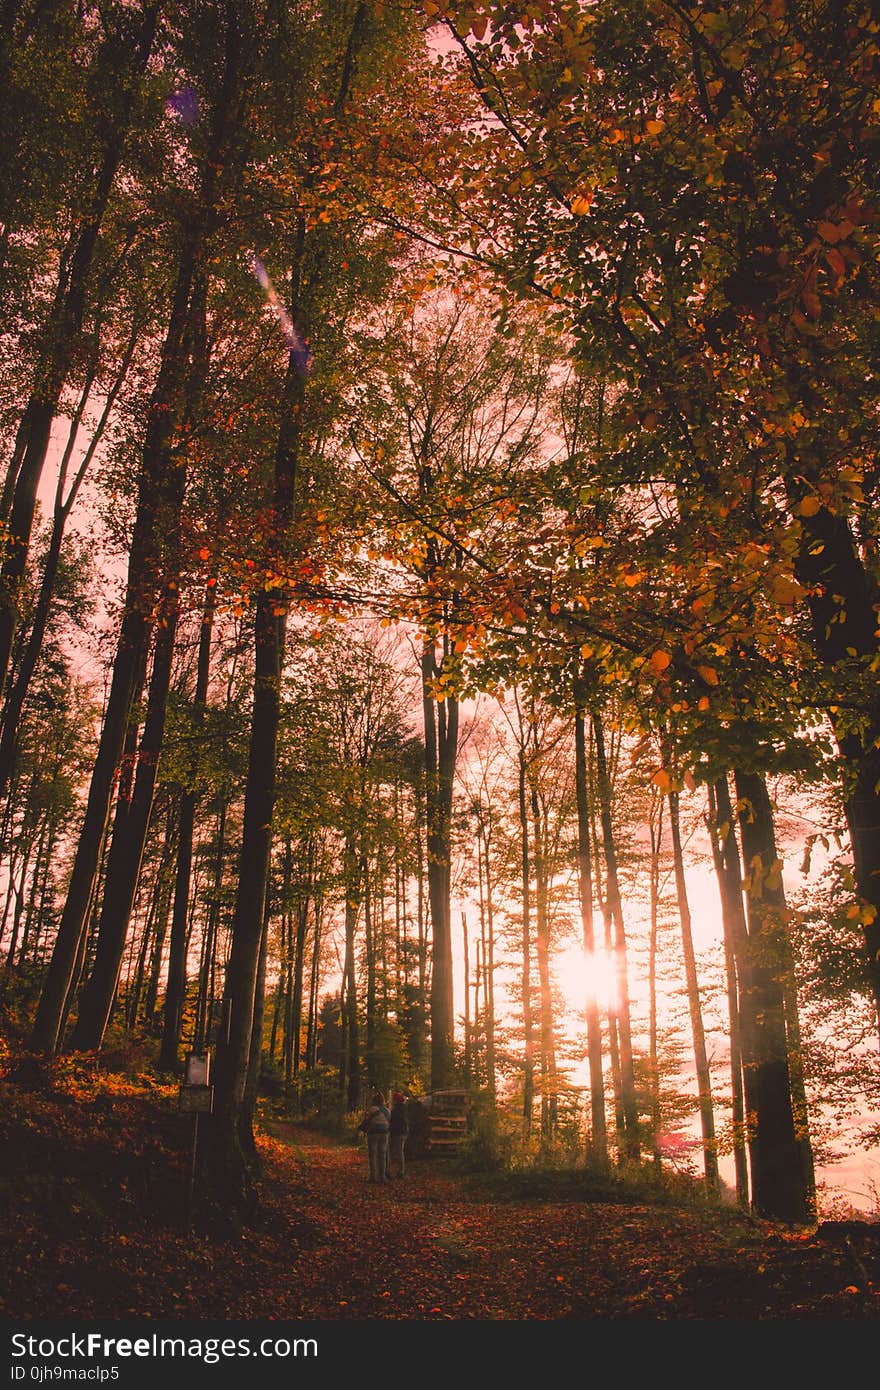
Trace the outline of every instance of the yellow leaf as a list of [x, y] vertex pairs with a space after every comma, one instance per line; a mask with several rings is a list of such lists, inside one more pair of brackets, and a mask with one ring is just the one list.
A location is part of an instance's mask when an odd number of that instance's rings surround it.
[[799, 515], [809, 518], [817, 514], [822, 505], [820, 499], [812, 495], [806, 497], [802, 500], [797, 508]]
[[794, 580], [783, 575], [779, 575], [772, 580], [772, 594], [774, 601], [783, 606], [790, 606], [800, 601], [803, 596], [803, 592], [799, 584]]
[[711, 686], [717, 686], [719, 681], [718, 674], [714, 667], [706, 665], [698, 665], [696, 669], [704, 681]]
[[665, 121], [658, 119], [650, 119], [645, 124], [645, 133], [649, 135], [657, 135], [665, 128]]
[[581, 216], [589, 212], [593, 201], [593, 194], [591, 190], [585, 190], [577, 194], [572, 198], [571, 205], [571, 210], [574, 215]]
[[557, 282], [551, 289], [550, 293], [552, 298], [557, 298], [561, 297], [562, 291], [562, 286]]
[[664, 769], [659, 769], [652, 774], [650, 781], [661, 791], [665, 793], [669, 791], [671, 787], [671, 779], [669, 773]]

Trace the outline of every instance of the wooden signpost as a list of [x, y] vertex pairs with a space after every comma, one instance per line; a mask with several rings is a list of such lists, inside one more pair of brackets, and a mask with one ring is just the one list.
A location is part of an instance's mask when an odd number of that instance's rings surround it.
[[213, 1112], [213, 1087], [210, 1083], [210, 1052], [188, 1052], [185, 1062], [184, 1077], [179, 1090], [179, 1110], [193, 1114], [193, 1131], [192, 1152], [187, 1195], [187, 1213], [186, 1220], [187, 1230], [191, 1230], [198, 1146], [199, 1120], [201, 1114]]

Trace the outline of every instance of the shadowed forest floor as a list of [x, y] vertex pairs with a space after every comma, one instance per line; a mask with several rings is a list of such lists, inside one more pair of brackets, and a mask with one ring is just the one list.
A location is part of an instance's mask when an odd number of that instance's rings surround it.
[[607, 1319], [872, 1319], [880, 1314], [880, 1223], [824, 1223], [817, 1229], [792, 1232], [733, 1213], [665, 1207], [490, 1199], [472, 1181], [427, 1158], [410, 1164], [406, 1179], [379, 1188], [367, 1183], [366, 1150], [270, 1117], [262, 1121], [259, 1215], [238, 1239], [220, 1241], [186, 1231], [186, 1197], [192, 1118], [178, 1113], [170, 1090], [140, 1084], [110, 1090], [89, 1084], [26, 1090], [7, 1081], [0, 1083], [0, 1134], [5, 1152], [0, 1230], [4, 1250], [0, 1310], [6, 1317], [452, 1320]]

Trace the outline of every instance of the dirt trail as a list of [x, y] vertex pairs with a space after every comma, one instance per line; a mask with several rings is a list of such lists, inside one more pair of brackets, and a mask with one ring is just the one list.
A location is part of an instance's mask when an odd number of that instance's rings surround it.
[[795, 1235], [731, 1213], [642, 1206], [490, 1199], [448, 1167], [428, 1159], [410, 1163], [403, 1182], [369, 1185], [366, 1151], [266, 1115], [258, 1142], [262, 1160], [257, 1217], [236, 1239], [217, 1240], [186, 1229], [185, 1204], [189, 1158], [186, 1118], [141, 1094], [102, 1096], [33, 1095], [0, 1087], [0, 1131], [10, 1162], [0, 1177], [1, 1312], [9, 1317], [283, 1320], [473, 1321], [746, 1319], [750, 1320], [875, 1319], [880, 1311], [880, 1225], [829, 1226]]
[[366, 1151], [334, 1146], [291, 1125], [276, 1124], [269, 1130], [290, 1147], [299, 1171], [297, 1202], [324, 1228], [325, 1238], [297, 1263], [291, 1315], [315, 1317], [501, 1319], [738, 1317], [742, 1318], [871, 1317], [880, 1312], [880, 1299], [869, 1286], [864, 1262], [846, 1246], [786, 1237], [757, 1223], [717, 1215], [651, 1207], [479, 1200], [456, 1178], [426, 1160], [410, 1165], [405, 1180], [378, 1186], [367, 1183]]

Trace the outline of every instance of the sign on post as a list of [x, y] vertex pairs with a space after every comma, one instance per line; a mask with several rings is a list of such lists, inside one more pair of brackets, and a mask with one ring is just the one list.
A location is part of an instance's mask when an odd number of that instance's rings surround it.
[[186, 1054], [183, 1079], [179, 1091], [179, 1109], [194, 1115], [192, 1153], [187, 1194], [187, 1229], [191, 1229], [197, 1162], [199, 1115], [205, 1113], [210, 1114], [213, 1110], [213, 1088], [210, 1084], [210, 1052], [191, 1052]]
[[206, 1052], [191, 1052], [186, 1055], [183, 1081], [179, 1090], [179, 1109], [191, 1113], [211, 1113], [213, 1108], [213, 1087], [209, 1084], [210, 1076], [210, 1054]]

